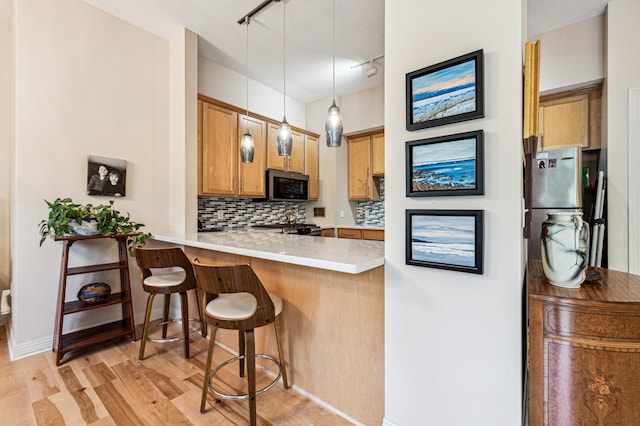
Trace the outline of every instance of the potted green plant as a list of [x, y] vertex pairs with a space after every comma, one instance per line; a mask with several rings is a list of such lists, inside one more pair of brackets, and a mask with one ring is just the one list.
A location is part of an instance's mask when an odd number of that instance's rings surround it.
[[127, 241], [129, 252], [133, 257], [135, 247], [141, 247], [145, 245], [147, 238], [151, 237], [151, 234], [140, 231], [144, 224], [131, 221], [129, 213], [124, 215], [114, 208], [114, 201], [110, 200], [109, 204], [94, 206], [90, 204], [83, 205], [75, 203], [69, 198], [58, 198], [52, 202], [45, 201], [49, 209], [48, 219], [43, 220], [39, 223], [40, 247], [48, 236], [59, 237], [68, 235], [117, 234], [134, 234]]

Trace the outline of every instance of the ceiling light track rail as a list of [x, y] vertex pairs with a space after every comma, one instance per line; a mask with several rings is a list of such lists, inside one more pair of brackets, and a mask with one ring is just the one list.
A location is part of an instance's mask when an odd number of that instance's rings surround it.
[[382, 55], [379, 55], [366, 61], [356, 65], [351, 66], [352, 69], [368, 64], [372, 64], [375, 61], [384, 57], [384, 54], [380, 54]]
[[258, 13], [267, 6], [272, 3], [277, 3], [283, 0], [266, 0], [262, 2], [262, 3], [246, 14], [236, 22], [241, 25], [248, 21], [251, 18], [256, 14]]

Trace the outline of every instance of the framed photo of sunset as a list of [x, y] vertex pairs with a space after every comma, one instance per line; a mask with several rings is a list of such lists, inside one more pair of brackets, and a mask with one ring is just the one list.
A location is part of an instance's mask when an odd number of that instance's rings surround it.
[[480, 118], [484, 118], [484, 88], [483, 51], [482, 49], [415, 71], [406, 74], [406, 128], [410, 131]]

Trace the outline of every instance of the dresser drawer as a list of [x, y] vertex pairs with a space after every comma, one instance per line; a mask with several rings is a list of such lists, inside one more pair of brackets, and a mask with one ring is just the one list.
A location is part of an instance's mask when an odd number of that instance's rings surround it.
[[595, 308], [573, 306], [547, 302], [544, 306], [544, 331], [545, 335], [550, 333], [562, 336], [592, 338], [640, 343], [640, 313], [637, 307], [628, 309], [613, 309], [603, 310]]

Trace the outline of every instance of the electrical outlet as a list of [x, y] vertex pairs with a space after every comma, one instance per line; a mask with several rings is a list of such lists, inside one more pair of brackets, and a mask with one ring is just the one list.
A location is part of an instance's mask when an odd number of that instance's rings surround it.
[[224, 219], [224, 211], [220, 210], [218, 212], [218, 219], [220, 220]]
[[340, 218], [344, 218], [345, 217], [344, 210], [340, 210]]

